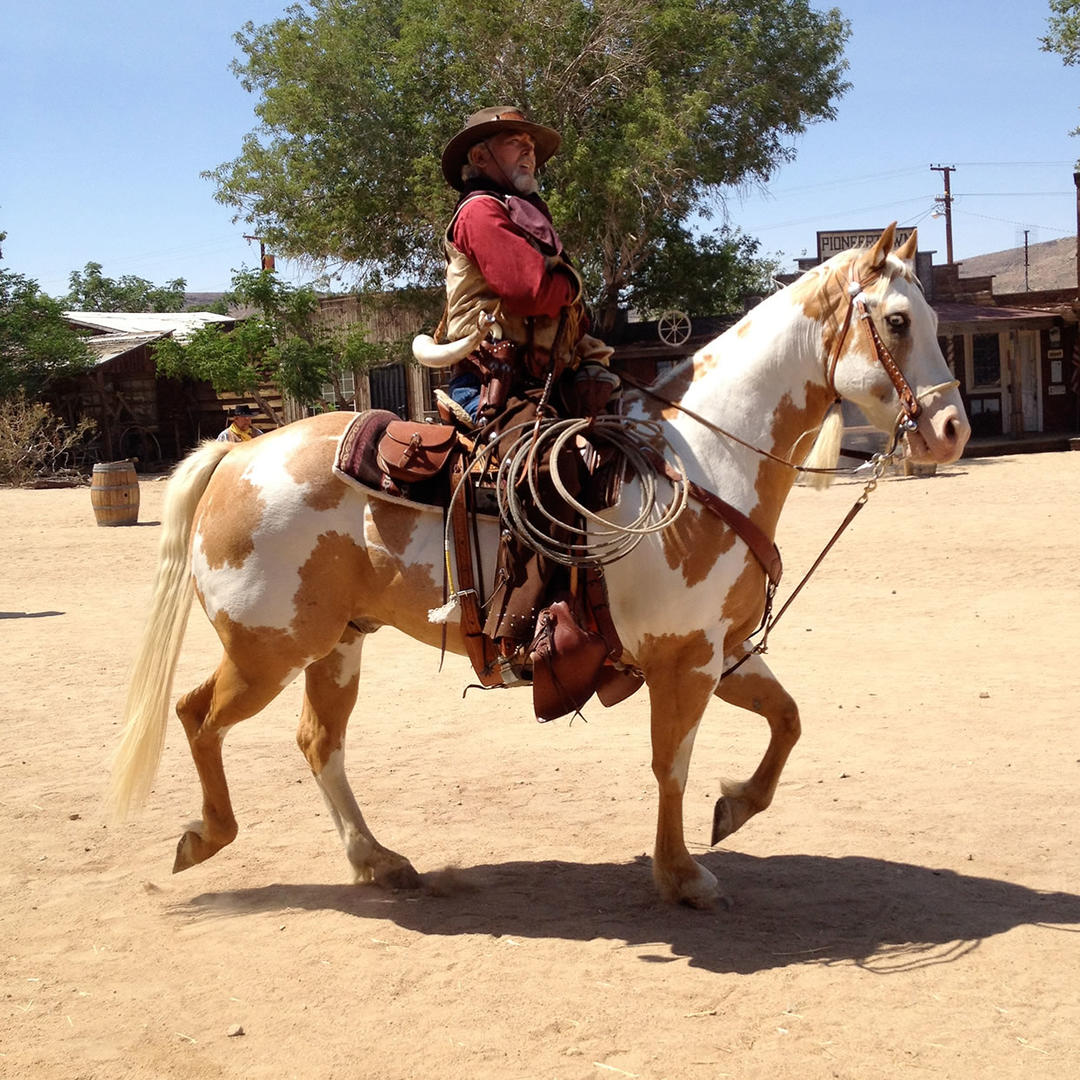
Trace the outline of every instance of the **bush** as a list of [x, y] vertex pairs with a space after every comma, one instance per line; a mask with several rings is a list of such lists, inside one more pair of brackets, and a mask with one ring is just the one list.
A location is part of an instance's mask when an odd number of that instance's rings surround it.
[[30, 487], [56, 483], [80, 484], [88, 482], [84, 464], [89, 460], [89, 444], [97, 427], [93, 420], [82, 419], [74, 429], [70, 428], [45, 405], [29, 401], [22, 394], [0, 399], [0, 485]]

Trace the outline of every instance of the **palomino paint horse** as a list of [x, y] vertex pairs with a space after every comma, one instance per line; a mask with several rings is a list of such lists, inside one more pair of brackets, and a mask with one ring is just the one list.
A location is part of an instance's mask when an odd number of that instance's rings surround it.
[[[335, 446], [350, 416], [329, 413], [293, 424], [244, 445], [208, 443], [181, 463], [169, 484], [152, 608], [129, 696], [125, 732], [114, 774], [113, 800], [121, 812], [147, 794], [162, 749], [171, 684], [194, 590], [223, 643], [225, 656], [212, 676], [176, 704], [203, 789], [203, 816], [178, 841], [174, 872], [204, 861], [235, 838], [237, 830], [222, 762], [223, 737], [231, 726], [259, 712], [301, 671], [306, 680], [297, 740], [331, 811], [358, 880], [415, 888], [419, 879], [408, 859], [376, 842], [349, 787], [344, 765], [345, 729], [357, 697], [362, 646], [366, 635], [388, 624], [423, 642], [438, 646], [443, 628], [428, 622], [427, 612], [443, 603], [442, 513], [366, 496], [330, 473]], [[899, 397], [864, 326], [848, 311], [860, 286], [873, 324], [923, 406], [909, 447], [916, 459], [947, 463], [959, 458], [971, 429], [935, 338], [936, 320], [913, 274], [914, 236], [895, 253], [891, 226], [872, 250], [842, 253], [759, 305], [737, 325], [671, 373], [656, 389], [696, 415], [631, 394], [633, 414], [658, 420], [693, 480], [729, 500], [772, 537], [796, 471], [775, 459], [803, 460], [836, 397], [850, 399], [882, 430], [894, 429]], [[764, 611], [763, 569], [727, 525], [692, 502], [673, 526], [646, 539], [607, 571], [612, 616], [629, 657], [645, 674], [651, 701], [652, 766], [660, 791], [653, 874], [661, 896], [705, 907], [718, 896], [716, 879], [690, 857], [682, 833], [683, 794], [695, 733], [712, 695], [761, 715], [771, 725], [770, 743], [756, 771], [746, 782], [726, 786], [718, 812], [719, 834], [728, 835], [769, 804], [800, 728], [797, 706], [757, 653], [721, 682], [725, 667], [741, 656]], [[490, 518], [482, 530], [483, 565], [492, 566], [498, 524]], [[718, 435], [700, 420], [721, 426], [774, 459]], [[460, 625], [449, 624], [448, 647], [464, 653]]]

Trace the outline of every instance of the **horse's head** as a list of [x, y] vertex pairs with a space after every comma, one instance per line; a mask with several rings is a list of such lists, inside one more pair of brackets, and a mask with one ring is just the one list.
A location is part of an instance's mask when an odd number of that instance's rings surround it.
[[846, 252], [825, 263], [819, 311], [824, 318], [823, 337], [826, 353], [826, 381], [831, 392], [858, 405], [872, 425], [891, 433], [899, 419], [908, 421], [908, 451], [913, 460], [945, 464], [958, 460], [971, 433], [956, 383], [937, 342], [937, 316], [926, 300], [914, 270], [917, 233], [894, 251], [895, 223], [889, 226], [872, 248]]

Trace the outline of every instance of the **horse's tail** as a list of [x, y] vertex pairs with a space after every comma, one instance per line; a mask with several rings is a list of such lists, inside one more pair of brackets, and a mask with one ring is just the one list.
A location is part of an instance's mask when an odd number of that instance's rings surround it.
[[194, 588], [189, 565], [189, 539], [196, 508], [216, 467], [234, 443], [209, 441], [182, 461], [170, 478], [164, 500], [162, 531], [150, 609], [140, 648], [132, 671], [124, 713], [124, 732], [114, 761], [109, 804], [116, 818], [123, 818], [131, 807], [142, 804], [149, 792], [164, 745], [173, 678], [189, 615]]

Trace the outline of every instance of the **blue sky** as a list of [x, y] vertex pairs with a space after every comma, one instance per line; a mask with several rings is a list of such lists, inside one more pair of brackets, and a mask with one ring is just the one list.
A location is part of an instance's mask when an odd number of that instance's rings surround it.
[[[94, 259], [111, 278], [133, 273], [159, 283], [182, 276], [192, 291], [225, 289], [233, 267], [257, 264], [258, 250], [199, 174], [237, 155], [243, 135], [254, 127], [253, 101], [228, 69], [238, 52], [232, 36], [247, 20], [266, 23], [285, 10], [285, 0], [196, 0], [169, 5], [143, 0], [0, 0], [0, 228], [9, 234], [4, 246], [4, 266], [34, 278], [53, 296], [66, 292], [69, 273]], [[1080, 140], [1067, 134], [1080, 123], [1080, 68], [1070, 69], [1037, 46], [1048, 16], [1045, 0], [841, 0], [837, 5], [854, 25], [847, 52], [853, 89], [840, 101], [837, 121], [816, 125], [796, 142], [797, 160], [779, 169], [765, 191], [729, 193], [728, 217], [791, 270], [798, 255], [814, 251], [816, 230], [919, 223], [921, 247], [945, 255], [944, 220], [931, 216], [943, 179], [930, 164], [954, 165], [954, 249], [957, 258], [1023, 245], [1025, 228], [1032, 243], [1074, 234], [1077, 203], [1072, 175]], [[312, 276], [301, 268], [278, 263], [293, 281]]]

